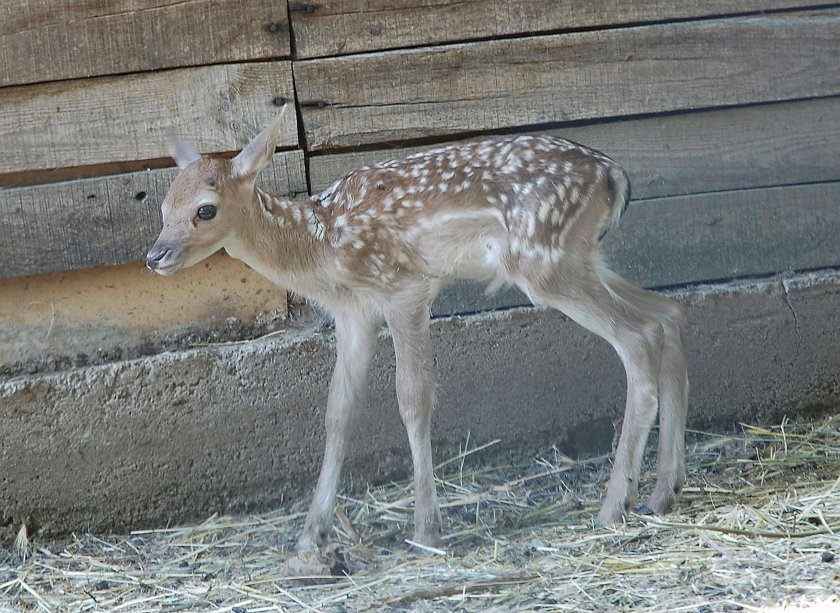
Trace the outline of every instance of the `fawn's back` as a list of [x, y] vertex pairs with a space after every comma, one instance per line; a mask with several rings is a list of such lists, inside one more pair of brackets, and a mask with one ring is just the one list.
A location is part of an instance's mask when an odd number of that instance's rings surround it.
[[355, 170], [312, 198], [317, 204], [309, 231], [315, 236], [327, 242], [340, 272], [350, 281], [387, 287], [410, 275], [442, 280], [465, 279], [506, 282], [523, 264], [548, 267], [559, 262], [566, 251], [590, 251], [611, 222], [617, 219], [626, 203], [629, 186], [625, 172], [604, 155], [566, 140], [543, 136], [517, 136], [468, 141]]

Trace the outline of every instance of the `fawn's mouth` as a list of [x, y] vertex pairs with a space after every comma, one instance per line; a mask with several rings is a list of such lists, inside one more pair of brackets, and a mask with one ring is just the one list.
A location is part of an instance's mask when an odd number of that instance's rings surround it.
[[164, 276], [170, 276], [175, 274], [179, 272], [183, 269], [183, 265], [180, 263], [173, 263], [165, 266], [149, 267], [152, 271], [159, 275]]
[[145, 263], [148, 268], [160, 275], [167, 276], [174, 274], [181, 270], [184, 266], [183, 249], [173, 245], [162, 244], [160, 245], [156, 244], [147, 254]]

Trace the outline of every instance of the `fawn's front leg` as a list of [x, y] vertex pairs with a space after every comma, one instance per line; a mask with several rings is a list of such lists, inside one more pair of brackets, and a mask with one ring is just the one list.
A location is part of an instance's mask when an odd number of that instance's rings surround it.
[[382, 321], [371, 319], [370, 314], [350, 313], [336, 314], [337, 359], [330, 385], [325, 418], [326, 432], [325, 454], [313, 499], [308, 512], [303, 533], [296, 546], [299, 552], [314, 550], [325, 543], [332, 527], [338, 484], [354, 413], [364, 396], [370, 363], [375, 351], [377, 330]]
[[408, 435], [413, 464], [415, 493], [415, 523], [414, 542], [428, 546], [439, 546], [442, 521], [436, 496], [430, 435], [434, 388], [433, 359], [429, 326], [430, 314], [426, 302], [405, 310], [397, 309], [387, 315], [386, 320], [392, 334], [396, 358], [396, 390], [400, 413]]

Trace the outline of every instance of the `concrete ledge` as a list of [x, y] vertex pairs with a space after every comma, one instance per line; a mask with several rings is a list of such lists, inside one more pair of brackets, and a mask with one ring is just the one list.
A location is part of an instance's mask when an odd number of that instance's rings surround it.
[[[0, 521], [8, 533], [22, 522], [51, 534], [77, 530], [123, 530], [202, 518], [215, 511], [250, 511], [271, 507], [282, 497], [307, 495], [319, 468], [323, 441], [323, 407], [334, 353], [331, 331], [290, 332], [283, 336], [256, 342], [180, 352], [51, 374], [20, 377], [0, 383]], [[621, 365], [610, 347], [554, 312], [526, 308], [435, 321], [434, 328], [439, 392], [433, 432], [438, 460], [455, 450], [468, 433], [474, 445], [502, 438], [494, 453], [528, 454], [555, 442], [571, 453], [602, 452], [610, 444], [623, 405], [624, 381]], [[773, 421], [782, 415], [828, 407], [840, 399], [840, 274], [826, 273], [688, 289], [672, 294], [686, 305], [691, 326], [689, 338], [691, 390], [690, 426], [725, 429], [740, 421]], [[372, 377], [369, 405], [358, 418], [348, 468], [363, 478], [375, 480], [406, 473], [409, 467], [406, 438], [397, 412], [393, 388], [393, 351], [384, 332]]]

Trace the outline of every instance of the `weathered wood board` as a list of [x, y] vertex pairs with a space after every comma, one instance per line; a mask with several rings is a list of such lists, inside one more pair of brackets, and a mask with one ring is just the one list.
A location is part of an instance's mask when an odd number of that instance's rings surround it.
[[[141, 260], [160, 232], [160, 205], [177, 170], [168, 168], [93, 179], [13, 189], [0, 190], [0, 278], [118, 264]], [[307, 191], [302, 150], [276, 154], [270, 167], [262, 173], [260, 180], [267, 190], [280, 194], [296, 194]]]
[[746, 190], [658, 199], [631, 204], [616, 231], [605, 242], [605, 252], [617, 271], [640, 284], [653, 287], [748, 276], [772, 274], [776, 272], [840, 266], [840, 182]]
[[[0, 174], [39, 169], [80, 166], [119, 161], [168, 157], [168, 140], [175, 134], [193, 143], [203, 152], [231, 151], [241, 148], [276, 116], [282, 99], [294, 100], [290, 61], [209, 66], [114, 77], [104, 77], [0, 89]], [[290, 110], [286, 115], [279, 142], [280, 148], [297, 146], [296, 114]]]
[[308, 149], [315, 151], [533, 125], [794, 99], [840, 94], [840, 10], [829, 10], [697, 21], [464, 44], [295, 62], [294, 71]]
[[[840, 182], [756, 189], [655, 199], [631, 203], [618, 226], [605, 237], [604, 252], [612, 268], [632, 282], [648, 287], [662, 287], [725, 279], [840, 266]], [[529, 304], [524, 294], [512, 289], [488, 297], [483, 294], [483, 287], [465, 284], [445, 289], [432, 308], [435, 315], [471, 312]]]
[[500, 37], [622, 25], [719, 16], [835, 4], [831, 2], [809, 2], [801, 0], [695, 0], [676, 2], [669, 0], [650, 0], [643, 2], [628, 2], [621, 0], [598, 0], [586, 2], [570, 0], [418, 0], [411, 2], [400, 0], [322, 0], [316, 2], [292, 0], [289, 5], [298, 58], [309, 58]]
[[192, 0], [188, 2], [173, 2], [169, 0], [141, 0], [93, 2], [86, 0], [3, 0], [0, 4], [0, 86], [208, 64], [286, 57], [290, 56], [290, 34], [285, 0], [266, 2], [262, 0]]
[[[628, 170], [631, 176], [633, 197], [638, 199], [789, 184], [840, 180], [840, 97], [724, 109], [575, 126], [540, 132], [571, 139], [609, 154]], [[355, 168], [439, 146], [423, 146], [323, 155], [310, 158], [309, 165], [311, 188], [316, 192], [324, 189], [338, 177]]]

